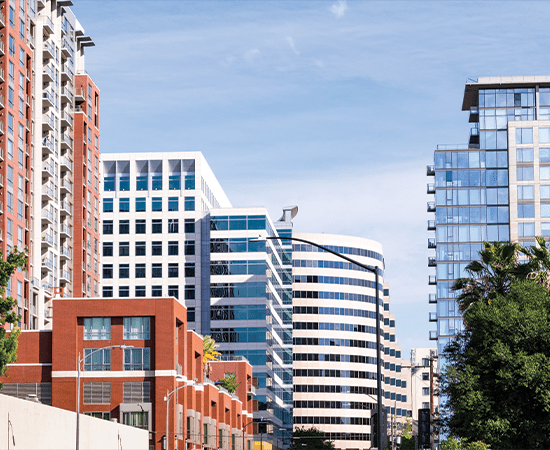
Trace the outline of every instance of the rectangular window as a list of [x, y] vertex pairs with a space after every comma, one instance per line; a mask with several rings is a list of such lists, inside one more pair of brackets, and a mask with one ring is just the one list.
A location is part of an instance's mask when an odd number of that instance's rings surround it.
[[139, 263], [135, 265], [135, 278], [146, 278], [146, 265], [142, 263]]
[[516, 156], [517, 162], [533, 162], [533, 148], [518, 148], [516, 151]]
[[136, 212], [145, 212], [146, 210], [146, 198], [136, 198], [135, 205], [136, 203]]
[[135, 233], [138, 234], [146, 234], [146, 220], [144, 219], [136, 219], [135, 226]]
[[111, 340], [111, 318], [95, 317], [97, 318], [84, 318], [84, 340]]
[[430, 394], [429, 387], [423, 387], [422, 390], [422, 395], [428, 395]]
[[123, 339], [134, 340], [146, 340], [150, 339], [150, 317], [125, 317], [123, 320], [124, 331], [123, 332]]
[[169, 190], [180, 190], [181, 188], [181, 175], [177, 174], [179, 175], [170, 175], [169, 178]]
[[518, 199], [521, 200], [533, 200], [534, 198], [534, 186], [532, 185], [527, 185], [525, 186], [517, 186], [518, 192]]
[[124, 350], [124, 364], [123, 366], [124, 370], [132, 371], [141, 370], [150, 370], [150, 348], [128, 348]]
[[520, 181], [530, 181], [534, 180], [534, 169], [532, 166], [520, 167], [522, 166], [518, 167], [517, 168], [517, 180]]
[[171, 278], [175, 278], [179, 277], [179, 268], [178, 263], [169, 263], [168, 266], [168, 277]]
[[129, 264], [120, 264], [119, 267], [119, 278], [124, 279], [130, 278], [129, 277]]
[[168, 211], [178, 211], [179, 207], [179, 198], [177, 197], [169, 197], [168, 200]]
[[550, 162], [550, 148], [540, 148], [539, 151], [539, 158], [540, 162]]
[[123, 403], [150, 403], [150, 382], [123, 382]]
[[130, 233], [129, 220], [120, 220], [119, 223], [119, 234], [128, 234]]
[[130, 412], [123, 412], [123, 416], [122, 421], [123, 424], [131, 426], [142, 429], [148, 429], [149, 425], [148, 421], [149, 413], [146, 411], [134, 411]]
[[104, 179], [104, 191], [108, 192], [115, 191], [115, 177], [113, 176], [105, 176]]
[[10, 33], [9, 38], [9, 54], [13, 57], [15, 57], [15, 40], [14, 38]]
[[184, 246], [184, 251], [185, 255], [195, 255], [195, 241], [187, 240], [189, 241], [185, 241]]
[[130, 199], [128, 198], [120, 198], [119, 201], [119, 212], [129, 212], [130, 210]]
[[168, 288], [168, 296], [174, 297], [177, 299], [179, 299], [179, 286], [175, 285], [169, 285]]
[[162, 175], [153, 175], [152, 178], [152, 190], [162, 190]]
[[195, 188], [195, 174], [188, 174], [190, 175], [185, 175], [185, 190], [194, 190]]
[[152, 278], [162, 278], [162, 264], [160, 263], [153, 263], [152, 266], [152, 272], [151, 274]]
[[146, 176], [137, 176], [136, 179], [136, 190], [139, 191], [144, 191], [148, 190], [148, 177]]
[[161, 297], [162, 295], [162, 286], [156, 285], [153, 286], [151, 291], [152, 297]]
[[146, 295], [146, 286], [136, 286], [135, 289], [135, 296], [138, 297], [145, 297]]
[[185, 277], [187, 278], [191, 277], [195, 277], [195, 263], [185, 263]]
[[185, 299], [188, 300], [194, 300], [195, 298], [195, 286], [193, 285], [186, 285], [185, 288]]
[[162, 211], [162, 198], [160, 197], [156, 197], [152, 198], [152, 210], [153, 212], [157, 212]]
[[83, 404], [104, 404], [109, 405], [111, 402], [111, 382], [83, 382]]
[[177, 241], [169, 241], [168, 244], [168, 255], [171, 256], [175, 256], [179, 254], [179, 242]]
[[184, 230], [185, 233], [195, 233], [195, 223], [194, 219], [185, 219]]
[[112, 279], [113, 277], [113, 265], [111, 264], [103, 264], [103, 278], [106, 279]]
[[535, 223], [519, 223], [518, 226], [518, 233], [520, 237], [531, 237], [535, 236]]
[[129, 286], [120, 286], [119, 289], [119, 297], [129, 297], [129, 294], [130, 290]]
[[146, 242], [144, 241], [137, 241], [135, 244], [135, 255], [138, 256], [145, 256], [146, 254]]
[[517, 128], [516, 131], [516, 144], [532, 144], [533, 142], [533, 129], [531, 128]]
[[518, 218], [534, 218], [535, 216], [535, 208], [534, 204], [518, 204]]
[[103, 245], [103, 256], [106, 257], [112, 257], [113, 255], [113, 243], [111, 242], [104, 242]]
[[113, 212], [113, 199], [111, 198], [105, 198], [103, 202], [103, 212]]
[[161, 234], [162, 232], [162, 219], [153, 219], [152, 222], [152, 233], [155, 234]]
[[111, 370], [110, 367], [111, 357], [110, 349], [106, 349], [98, 350], [99, 349], [86, 348], [84, 351], [84, 371], [107, 371]]
[[195, 209], [195, 198], [193, 197], [185, 197], [185, 204], [184, 202], [185, 207], [185, 211], [194, 211]]
[[179, 219], [168, 219], [168, 233], [179, 233]]
[[113, 296], [113, 287], [111, 286], [104, 286], [103, 289], [103, 297], [110, 298], [114, 297]]
[[[119, 187], [120, 191], [129, 191], [130, 189], [130, 178], [127, 176], [120, 176], [119, 181]], [[91, 133], [91, 129], [89, 128], [88, 127], [89, 134]]]
[[129, 256], [129, 246], [130, 246], [128, 241], [124, 241], [126, 242], [120, 242], [119, 245], [119, 256]]
[[161, 256], [162, 254], [162, 241], [153, 241], [152, 244], [152, 256]]

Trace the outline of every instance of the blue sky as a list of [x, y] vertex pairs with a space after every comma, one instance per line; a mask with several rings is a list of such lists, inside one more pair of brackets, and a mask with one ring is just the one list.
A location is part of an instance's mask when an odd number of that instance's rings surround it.
[[512, 2], [304, 1], [75, 0], [73, 10], [97, 47], [87, 49], [86, 68], [101, 90], [101, 152], [202, 151], [234, 206], [266, 206], [275, 221], [279, 218], [282, 206], [293, 204], [300, 206], [294, 230], [360, 236], [382, 242], [386, 261], [386, 279], [390, 284], [392, 307], [397, 323], [397, 338], [407, 358], [411, 347], [429, 347], [428, 331], [436, 326], [428, 322], [428, 286], [426, 213], [426, 165], [431, 163], [436, 144], [467, 142], [469, 127], [467, 114], [461, 111], [464, 84], [468, 76], [550, 74], [547, 19], [550, 9], [548, 2]]

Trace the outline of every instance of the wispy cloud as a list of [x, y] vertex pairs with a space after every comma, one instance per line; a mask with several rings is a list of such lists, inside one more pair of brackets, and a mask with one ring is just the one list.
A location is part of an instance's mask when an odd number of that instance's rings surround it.
[[293, 37], [287, 36], [287, 38], [286, 39], [293, 52], [297, 55], [301, 54], [300, 53], [295, 47], [294, 42], [292, 38]]
[[348, 8], [346, 1], [347, 0], [338, 0], [337, 2], [332, 5], [330, 11], [337, 17], [335, 18], [340, 18], [344, 16], [345, 12]]
[[259, 49], [255, 48], [246, 52], [243, 57], [245, 61], [249, 63], [253, 63], [255, 58], [260, 54], [260, 53]]

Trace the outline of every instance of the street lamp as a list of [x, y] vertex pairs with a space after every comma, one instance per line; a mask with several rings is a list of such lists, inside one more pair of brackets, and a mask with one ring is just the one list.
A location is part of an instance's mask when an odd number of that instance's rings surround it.
[[79, 430], [80, 408], [80, 383], [81, 365], [84, 360], [88, 357], [101, 350], [112, 348], [119, 348], [124, 349], [129, 348], [133, 348], [133, 346], [124, 345], [124, 344], [122, 345], [113, 345], [95, 349], [88, 354], [81, 358], [81, 354], [79, 351], [77, 362], [77, 368], [78, 372], [77, 379], [77, 406], [76, 429], [76, 450], [79, 450]]
[[174, 393], [181, 389], [185, 387], [194, 386], [199, 386], [203, 384], [198, 384], [194, 383], [199, 380], [196, 378], [192, 380], [190, 384], [185, 384], [181, 386], [177, 387], [177, 388], [170, 392], [167, 389], [167, 394], [164, 399], [165, 400], [167, 404], [166, 415], [166, 435], [165, 437], [166, 441], [166, 445], [165, 450], [169, 450], [169, 404], [170, 400]]
[[263, 419], [264, 418], [260, 418], [260, 420], [258, 421], [253, 420], [249, 422], [242, 426], [242, 450], [245, 450], [245, 428], [249, 425], [253, 423], [259, 423], [257, 424], [264, 423], [269, 423], [268, 421]]
[[370, 272], [375, 274], [376, 309], [376, 344], [377, 366], [377, 408], [378, 412], [377, 417], [377, 426], [378, 430], [377, 437], [377, 446], [378, 450], [383, 450], [382, 433], [382, 396], [381, 373], [381, 361], [380, 338], [381, 329], [380, 324], [380, 316], [379, 293], [378, 284], [379, 286], [379, 266], [372, 267], [368, 266], [337, 252], [331, 250], [321, 245], [304, 239], [293, 237], [287, 237], [279, 236], [277, 237], [271, 236], [260, 237], [253, 241], [271, 240], [288, 240], [300, 242], [308, 244], [327, 252], [356, 265]]

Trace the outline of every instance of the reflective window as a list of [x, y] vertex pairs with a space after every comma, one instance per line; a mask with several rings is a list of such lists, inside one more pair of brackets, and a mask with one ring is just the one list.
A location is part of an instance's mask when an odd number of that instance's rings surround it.
[[146, 198], [136, 198], [135, 202], [136, 206], [136, 212], [145, 212], [146, 210]]
[[125, 317], [123, 320], [123, 325], [124, 329], [123, 334], [123, 339], [133, 339], [146, 340], [150, 339], [150, 317]]
[[84, 340], [111, 340], [111, 318], [94, 317], [96, 318], [84, 318]]
[[145, 278], [146, 276], [146, 265], [143, 263], [139, 263], [135, 265], [135, 278]]
[[535, 223], [519, 223], [518, 226], [518, 233], [520, 237], [530, 237], [535, 236]]
[[[534, 204], [518, 204], [518, 218], [534, 218], [535, 216], [535, 209]], [[542, 209], [542, 204], [541, 207]]]
[[533, 149], [531, 148], [518, 148], [516, 151], [516, 158], [517, 162], [533, 162]]
[[106, 371], [110, 370], [110, 358], [111, 354], [110, 349], [99, 349], [86, 348], [84, 351], [84, 371]]
[[153, 219], [152, 222], [152, 232], [153, 234], [157, 234], [162, 233], [162, 219]]
[[135, 255], [138, 256], [145, 256], [146, 254], [146, 242], [144, 241], [137, 241], [135, 244]]
[[539, 160], [542, 162], [550, 162], [550, 148], [540, 148], [539, 151]]
[[169, 197], [168, 200], [168, 211], [178, 211], [179, 207], [179, 198], [177, 197]]
[[539, 143], [550, 143], [550, 128], [539, 128]]
[[120, 198], [119, 201], [119, 212], [129, 212], [130, 210], [130, 199], [128, 198]]
[[534, 186], [532, 185], [529, 185], [525, 186], [517, 186], [518, 194], [518, 200], [523, 200], [534, 199]]
[[532, 144], [533, 142], [533, 129], [531, 128], [517, 128], [516, 131], [516, 143], [519, 144]]
[[146, 220], [144, 219], [136, 219], [135, 224], [135, 233], [138, 234], [145, 234], [146, 232]]
[[534, 168], [531, 166], [524, 167], [520, 166], [521, 167], [517, 167], [517, 181], [533, 181], [534, 179]]
[[113, 212], [113, 199], [111, 198], [105, 198], [103, 201], [103, 212]]
[[185, 197], [184, 203], [184, 207], [185, 211], [194, 211], [195, 209], [195, 198], [193, 197]]
[[155, 212], [162, 211], [162, 197], [153, 197], [152, 200], [152, 211]]
[[168, 219], [168, 233], [179, 233], [179, 219]]
[[169, 178], [169, 190], [180, 190], [181, 188], [181, 177], [178, 173], [178, 175], [170, 175]]
[[152, 190], [162, 190], [162, 175], [155, 175], [153, 176], [152, 177]]
[[120, 191], [129, 191], [130, 189], [130, 178], [127, 176], [121, 176], [119, 180], [119, 187]]
[[136, 178], [136, 190], [139, 191], [148, 190], [148, 177], [146, 176], [139, 176], [137, 177]]

